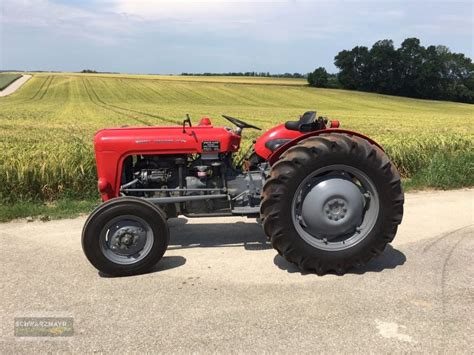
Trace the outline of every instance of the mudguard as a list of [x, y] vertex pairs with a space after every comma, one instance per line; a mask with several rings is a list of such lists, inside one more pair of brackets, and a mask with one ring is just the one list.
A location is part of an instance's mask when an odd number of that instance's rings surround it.
[[[281, 146], [270, 154], [266, 159], [272, 166], [286, 150], [295, 145], [299, 142], [305, 139], [323, 134], [334, 133], [341, 133], [360, 137], [375, 145], [384, 151], [381, 145], [372, 139], [360, 133], [348, 130], [341, 129], [335, 128], [329, 128], [321, 130], [315, 131], [305, 134], [301, 134]], [[259, 153], [256, 148], [257, 155]], [[298, 131], [294, 133], [299, 133]]]

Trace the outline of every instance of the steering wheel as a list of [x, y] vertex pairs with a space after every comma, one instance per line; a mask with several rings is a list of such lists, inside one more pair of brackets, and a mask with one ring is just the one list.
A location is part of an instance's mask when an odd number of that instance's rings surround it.
[[222, 117], [223, 117], [232, 123], [240, 129], [249, 128], [255, 129], [257, 130], [261, 130], [261, 128], [251, 125], [243, 121], [233, 117], [225, 115], [222, 115]]

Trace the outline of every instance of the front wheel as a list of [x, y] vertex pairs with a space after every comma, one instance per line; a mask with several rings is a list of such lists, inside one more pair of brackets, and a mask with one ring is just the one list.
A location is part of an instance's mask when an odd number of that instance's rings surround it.
[[272, 168], [270, 176], [263, 189], [261, 211], [264, 229], [274, 248], [289, 261], [298, 265], [301, 269], [308, 270], [321, 274], [331, 271], [341, 274], [353, 267], [365, 264], [374, 256], [380, 254], [395, 235], [403, 214], [403, 193], [401, 187], [399, 174], [386, 155], [381, 149], [359, 137], [335, 133], [309, 138], [290, 148]]
[[109, 275], [118, 276], [137, 274], [146, 272], [161, 259], [168, 245], [169, 239], [169, 233], [165, 215], [158, 207], [142, 199], [134, 197], [120, 197], [109, 201], [98, 207], [89, 217], [84, 226], [82, 236], [82, 245], [84, 253], [93, 266], [99, 270]]

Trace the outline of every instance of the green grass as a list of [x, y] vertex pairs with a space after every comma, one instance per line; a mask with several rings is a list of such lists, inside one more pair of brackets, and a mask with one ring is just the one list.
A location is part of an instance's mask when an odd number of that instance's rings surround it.
[[30, 217], [41, 220], [68, 218], [74, 217], [82, 213], [87, 213], [100, 204], [99, 199], [80, 200], [63, 199], [65, 198], [53, 202], [43, 203], [36, 201], [22, 201], [12, 204], [0, 205], [0, 222], [5, 222], [17, 218], [23, 218]]
[[[20, 206], [19, 202], [46, 208], [44, 202], [59, 200], [93, 200], [97, 197], [94, 159], [92, 141], [94, 132], [100, 128], [125, 125], [166, 125], [180, 122], [188, 112], [195, 121], [204, 115], [210, 116], [215, 125], [230, 124], [219, 116], [224, 113], [235, 116], [267, 129], [280, 122], [296, 118], [306, 110], [315, 109], [321, 114], [342, 121], [342, 127], [359, 131], [370, 136], [382, 144], [401, 172], [406, 186], [410, 188], [453, 188], [474, 185], [473, 163], [474, 105], [412, 99], [341, 90], [308, 88], [304, 80], [291, 79], [225, 77], [191, 77], [130, 75], [80, 74], [68, 73], [48, 74], [36, 74], [18, 91], [8, 97], [0, 98], [0, 201], [8, 206]], [[244, 134], [247, 146], [259, 133], [248, 129]]]
[[12, 83], [18, 79], [22, 77], [22, 75], [18, 74], [8, 74], [0, 73], [0, 91], [4, 89], [10, 85]]

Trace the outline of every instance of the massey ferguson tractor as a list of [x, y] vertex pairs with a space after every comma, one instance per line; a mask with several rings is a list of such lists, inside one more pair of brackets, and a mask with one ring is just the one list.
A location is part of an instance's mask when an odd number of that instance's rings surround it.
[[103, 203], [87, 218], [82, 235], [82, 247], [88, 259], [98, 270], [110, 275], [130, 275], [146, 272], [162, 258], [170, 241], [167, 219], [182, 215], [190, 217], [246, 216], [259, 219], [271, 243], [281, 256], [301, 269], [322, 275], [328, 272], [343, 274], [351, 268], [361, 266], [383, 251], [387, 244], [392, 241], [402, 220], [404, 199], [399, 174], [379, 144], [360, 133], [339, 129], [339, 122], [317, 117], [316, 112], [306, 112], [298, 120], [279, 125], [262, 134], [247, 153], [238, 155], [242, 134], [245, 129], [261, 129], [238, 119], [223, 115], [235, 128], [213, 126], [209, 118], [203, 117], [197, 125], [192, 125], [189, 115], [181, 125], [160, 127], [115, 128], [100, 130], [94, 138], [99, 190]]

